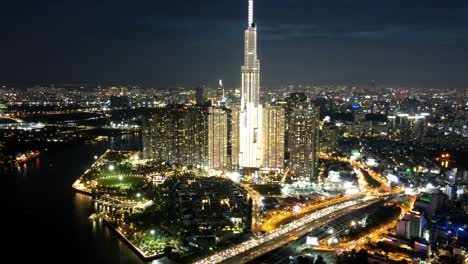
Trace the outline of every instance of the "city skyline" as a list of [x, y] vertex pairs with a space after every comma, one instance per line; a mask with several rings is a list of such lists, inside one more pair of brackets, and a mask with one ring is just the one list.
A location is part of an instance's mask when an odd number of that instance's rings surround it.
[[[131, 83], [162, 88], [178, 86], [194, 86], [200, 84], [214, 84], [219, 78], [224, 79], [227, 87], [240, 87], [237, 65], [242, 64], [242, 42], [238, 37], [242, 32], [238, 27], [246, 18], [247, 1], [206, 1], [194, 4], [184, 0], [176, 3], [146, 2], [136, 5], [120, 1], [73, 5], [69, 3], [32, 3], [25, 8], [15, 3], [7, 3], [1, 22], [0, 31], [4, 37], [0, 51], [2, 58], [0, 83]], [[464, 70], [468, 66], [465, 60], [467, 39], [465, 32], [468, 28], [463, 12], [468, 5], [460, 0], [448, 4], [431, 1], [421, 4], [398, 1], [377, 6], [367, 1], [352, 3], [348, 1], [295, 1], [291, 3], [261, 0], [256, 2], [260, 10], [256, 18], [258, 23], [260, 56], [264, 59], [262, 78], [265, 88], [293, 84], [339, 84], [366, 85], [375, 79], [377, 86], [386, 85], [417, 87], [466, 88], [468, 81]]]
[[[369, 1], [331, 0], [270, 0], [142, 1], [135, 3], [103, 0], [94, 3], [57, 1], [24, 5], [20, 12], [30, 16], [13, 24], [2, 23], [15, 19], [11, 2], [0, 20], [0, 31], [16, 24], [15, 34], [0, 42], [0, 56], [6, 55], [0, 64], [0, 167], [5, 197], [6, 260], [81, 263], [188, 263], [200, 264], [257, 263], [423, 264], [468, 263], [468, 88], [417, 88], [424, 83], [451, 85], [468, 82], [465, 71], [465, 21], [461, 1], [442, 5], [431, 0], [416, 4], [397, 0], [377, 6]], [[12, 73], [50, 79], [22, 87], [1, 80], [15, 77]], [[112, 79], [85, 83], [75, 80], [93, 75]], [[387, 85], [384, 80], [397, 82], [406, 78], [413, 86]], [[68, 79], [62, 83], [50, 81], [53, 75]], [[320, 85], [325, 78], [340, 83]], [[353, 81], [338, 81], [351, 76]], [[27, 84], [27, 76], [18, 79]]]

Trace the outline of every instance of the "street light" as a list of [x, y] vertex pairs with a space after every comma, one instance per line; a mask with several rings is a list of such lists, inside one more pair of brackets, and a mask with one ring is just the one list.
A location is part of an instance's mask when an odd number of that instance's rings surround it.
[[109, 171], [114, 171], [115, 168], [114, 165], [109, 165], [108, 168]]
[[139, 193], [136, 194], [137, 198], [140, 198], [141, 194]]
[[151, 230], [150, 233], [152, 235], [156, 234], [155, 233], [155, 230]]

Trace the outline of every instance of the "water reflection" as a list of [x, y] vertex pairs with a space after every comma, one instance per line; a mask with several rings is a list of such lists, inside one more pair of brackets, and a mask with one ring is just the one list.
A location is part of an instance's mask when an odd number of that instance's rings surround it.
[[21, 171], [22, 171], [22, 175], [25, 177], [27, 176], [28, 172], [28, 167], [27, 163], [23, 163]]
[[73, 200], [75, 208], [75, 212], [77, 213], [79, 217], [81, 217], [89, 213], [90, 212], [88, 204], [92, 201], [92, 198], [89, 196], [79, 193], [74, 193], [74, 200]]
[[[6, 178], [7, 182], [2, 186], [7, 190], [6, 194], [14, 201], [8, 209], [9, 214], [17, 217], [10, 226], [15, 230], [20, 230], [11, 239], [19, 239], [27, 235], [36, 237], [35, 246], [30, 248], [31, 253], [23, 257], [24, 262], [40, 259], [49, 259], [54, 263], [60, 259], [60, 263], [144, 263], [139, 257], [120, 240], [118, 236], [109, 230], [102, 221], [91, 222], [87, 219], [95, 210], [95, 206], [90, 197], [83, 194], [73, 192], [71, 186], [76, 179], [94, 162], [94, 155], [101, 155], [107, 148], [136, 150], [140, 148], [140, 140], [138, 135], [126, 135], [122, 137], [117, 137], [112, 140], [104, 140], [94, 144], [84, 144], [68, 145], [60, 150], [50, 150], [43, 153], [40, 158], [19, 165], [11, 177]], [[11, 240], [17, 243], [24, 243], [24, 241]], [[31, 218], [36, 221], [32, 226]], [[52, 252], [53, 248], [61, 249]], [[19, 252], [15, 252], [16, 257]]]
[[93, 234], [96, 234], [96, 221], [92, 221], [92, 228]]

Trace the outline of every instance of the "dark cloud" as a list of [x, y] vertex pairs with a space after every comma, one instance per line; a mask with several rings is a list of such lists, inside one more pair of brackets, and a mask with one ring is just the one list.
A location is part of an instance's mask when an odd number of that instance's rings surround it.
[[[214, 83], [222, 77], [229, 86], [239, 86], [242, 59], [243, 31], [246, 25], [247, 0], [212, 0], [196, 1], [182, 0], [160, 1], [154, 0], [126, 1], [122, 0], [80, 1], [20, 1], [2, 3], [0, 21], [0, 81], [51, 82], [134, 82], [161, 87], [173, 86], [177, 84], [190, 86], [200, 83]], [[256, 0], [255, 11], [259, 34], [260, 57], [262, 64], [262, 83], [267, 87], [295, 82], [310, 83], [366, 83], [375, 78], [379, 83], [423, 86], [468, 87], [467, 67], [468, 23], [466, 16], [468, 2], [460, 0], [443, 1], [423, 0], [419, 1], [321, 0]]]

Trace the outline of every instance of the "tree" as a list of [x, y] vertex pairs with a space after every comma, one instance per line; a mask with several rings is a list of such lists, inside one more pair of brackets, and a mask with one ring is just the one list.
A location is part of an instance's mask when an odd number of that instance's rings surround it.
[[297, 258], [297, 263], [300, 264], [309, 264], [309, 261], [304, 256], [300, 256], [298, 257]]
[[171, 257], [173, 250], [173, 248], [169, 246], [168, 246], [166, 247], [165, 247], [163, 251], [164, 252], [164, 256], [165, 255], [169, 258]]
[[326, 264], [326, 263], [321, 255], [318, 255], [318, 256], [315, 262], [313, 263], [316, 264]]
[[359, 263], [367, 263], [368, 256], [368, 252], [366, 250], [362, 249], [357, 253], [356, 258]]

